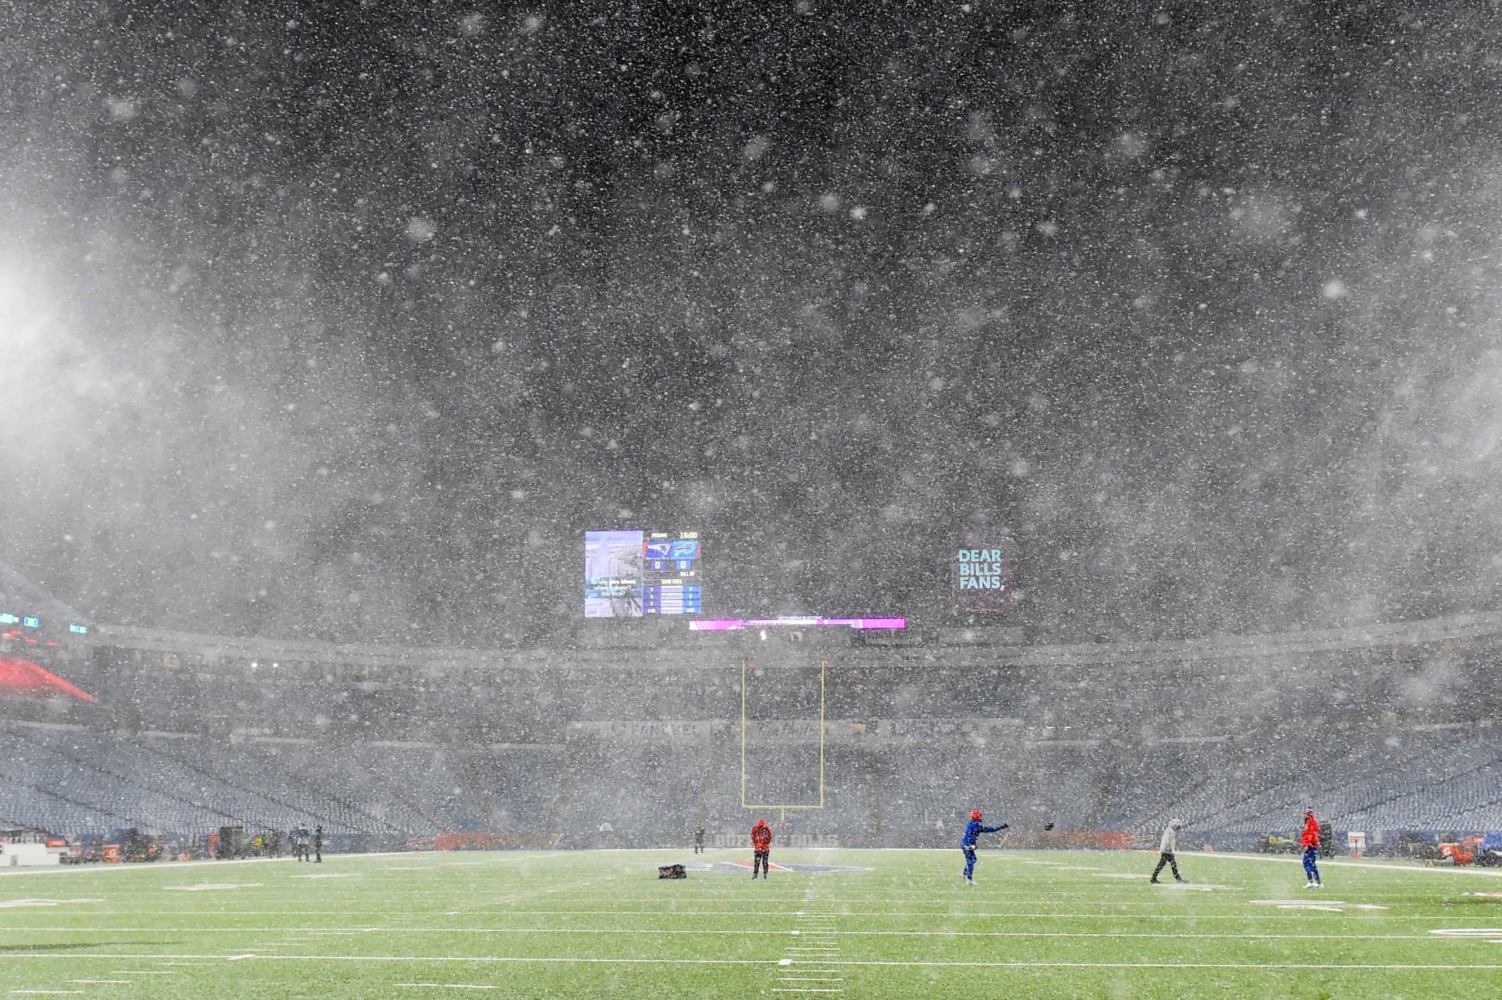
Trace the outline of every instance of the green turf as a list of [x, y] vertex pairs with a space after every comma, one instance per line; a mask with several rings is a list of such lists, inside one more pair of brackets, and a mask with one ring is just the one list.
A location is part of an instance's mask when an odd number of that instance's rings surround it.
[[[960, 882], [961, 854], [955, 851], [775, 851], [776, 863], [855, 866], [855, 873], [776, 873], [766, 882], [738, 873], [697, 872], [678, 882], [656, 879], [658, 863], [749, 860], [749, 852], [460, 853], [333, 857], [320, 866], [279, 861], [98, 867], [0, 875], [0, 996], [71, 990], [88, 997], [166, 998], [613, 997], [831, 996], [894, 997], [1494, 997], [1502, 995], [1502, 895], [1502, 878], [1488, 871], [1411, 870], [1376, 863], [1326, 864], [1325, 890], [1307, 890], [1297, 860], [1181, 854], [1190, 886], [1146, 884], [1155, 854], [1135, 853], [982, 851], [974, 888]], [[1464, 937], [1431, 932], [1487, 928], [1495, 934]]]

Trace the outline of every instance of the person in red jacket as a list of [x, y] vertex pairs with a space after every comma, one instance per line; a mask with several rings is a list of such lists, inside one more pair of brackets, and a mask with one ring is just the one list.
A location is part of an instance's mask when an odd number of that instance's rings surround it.
[[1308, 880], [1306, 888], [1317, 888], [1323, 886], [1317, 866], [1320, 830], [1318, 821], [1311, 809], [1304, 812], [1305, 823], [1301, 836], [1301, 844], [1303, 848], [1303, 864]]
[[769, 852], [773, 836], [772, 831], [764, 819], [759, 819], [750, 833], [753, 849], [753, 880], [757, 877], [758, 869], [764, 878], [768, 876]]

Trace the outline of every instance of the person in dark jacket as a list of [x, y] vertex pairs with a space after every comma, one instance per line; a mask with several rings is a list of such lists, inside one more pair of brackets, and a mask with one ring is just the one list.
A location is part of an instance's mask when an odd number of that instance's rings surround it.
[[961, 843], [961, 848], [965, 858], [963, 877], [966, 885], [974, 885], [973, 874], [976, 861], [976, 847], [978, 835], [983, 833], [998, 832], [1009, 828], [1005, 822], [997, 826], [987, 826], [982, 824], [982, 812], [977, 809], [972, 812]]
[[1170, 866], [1176, 882], [1186, 882], [1180, 875], [1176, 860], [1176, 835], [1182, 824], [1180, 820], [1172, 819], [1164, 831], [1160, 843], [1160, 857], [1150, 879], [1152, 884], [1159, 884], [1158, 876], [1165, 866]]
[[773, 835], [772, 831], [764, 819], [759, 819], [753, 827], [750, 834], [753, 848], [753, 880], [757, 877], [758, 870], [765, 879], [769, 874], [769, 853]]

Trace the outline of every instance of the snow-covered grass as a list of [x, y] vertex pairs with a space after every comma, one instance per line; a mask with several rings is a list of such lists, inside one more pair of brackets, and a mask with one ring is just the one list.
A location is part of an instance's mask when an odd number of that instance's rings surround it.
[[335, 856], [318, 866], [285, 860], [221, 865], [156, 864], [120, 869], [6, 873], [0, 884], [0, 995], [63, 991], [76, 995], [142, 998], [261, 997], [690, 997], [751, 996], [1186, 997], [1493, 997], [1502, 976], [1502, 880], [1487, 871], [1417, 871], [1375, 864], [1329, 864], [1323, 890], [1306, 889], [1298, 860], [1181, 854], [1188, 885], [1147, 885], [1155, 855], [1146, 853], [981, 851], [975, 887], [961, 883], [961, 853], [954, 851], [773, 851], [774, 864], [847, 867], [845, 871], [775, 871], [769, 880], [752, 880], [746, 871], [695, 870], [683, 881], [657, 880], [657, 865], [749, 862], [749, 851], [693, 855], [684, 850]]

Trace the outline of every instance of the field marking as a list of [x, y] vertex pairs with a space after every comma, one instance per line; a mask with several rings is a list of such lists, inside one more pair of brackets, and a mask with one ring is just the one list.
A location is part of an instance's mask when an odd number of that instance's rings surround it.
[[[1183, 962], [928, 961], [845, 960], [825, 959], [820, 960], [844, 968], [884, 967], [945, 968], [1217, 969], [1236, 970], [1279, 969], [1283, 970], [1418, 971], [1502, 971], [1502, 963], [1470, 964], [1440, 963], [1274, 963], [1251, 961], [1245, 963]], [[768, 966], [767, 959], [728, 959], [637, 957], [521, 956], [305, 955], [259, 954], [245, 957], [263, 962], [427, 963], [438, 964], [538, 964], [542, 965], [605, 964], [656, 966], [689, 965], [724, 966]], [[163, 954], [73, 953], [69, 954], [21, 954], [4, 956], [7, 961], [36, 960], [116, 960], [123, 958], [146, 960], [191, 959], [225, 960], [223, 956], [196, 954]], [[116, 970], [116, 974], [149, 975], [169, 975], [173, 973], [148, 970]]]
[[[820, 992], [844, 994], [844, 977], [839, 974], [837, 915], [825, 909], [813, 907], [818, 884], [810, 881], [805, 890], [802, 908], [794, 912], [793, 919], [801, 927], [792, 930], [790, 935], [811, 943], [800, 945], [789, 944], [785, 948], [785, 957], [777, 961], [778, 971], [782, 973], [774, 982], [804, 984], [796, 987], [772, 987], [770, 992]], [[819, 969], [817, 973], [810, 969], [794, 967], [800, 962], [829, 967]], [[806, 927], [807, 934], [799, 934]]]
[[1428, 934], [1451, 938], [1469, 938], [1478, 937], [1483, 938], [1502, 937], [1502, 928], [1442, 928], [1430, 930]]
[[106, 902], [101, 898], [78, 898], [76, 899], [21, 899], [0, 901], [0, 908], [35, 907], [50, 907], [68, 904], [81, 903], [97, 904]]
[[[1082, 912], [965, 910], [966, 918], [1003, 918], [1012, 920], [1025, 918], [1078, 919], [1107, 921], [1184, 920], [1181, 913]], [[704, 916], [745, 917], [747, 910], [636, 910], [624, 906], [610, 910], [503, 910], [505, 916], [538, 916], [575, 917], [584, 915], [625, 917], [700, 917]], [[311, 918], [327, 916], [348, 916], [350, 911], [302, 910], [254, 911], [250, 910], [215, 910], [203, 916], [281, 916]], [[1289, 914], [1260, 913], [1204, 913], [1195, 915], [1194, 920], [1260, 920], [1284, 918]], [[949, 910], [884, 910], [880, 916], [945, 919], [953, 915]], [[276, 931], [286, 928], [285, 922], [272, 925], [263, 925], [209, 928], [205, 927], [179, 928], [194, 931]], [[485, 928], [413, 927], [402, 926], [381, 929], [405, 932], [435, 932], [481, 930]], [[131, 915], [182, 916], [179, 910], [132, 910]], [[1425, 915], [1391, 914], [1387, 920], [1412, 920], [1435, 919]], [[1133, 902], [1111, 901], [1108, 905], [1113, 908], [1149, 904]], [[772, 919], [782, 915], [775, 911], [760, 911], [761, 919]], [[786, 933], [750, 930], [704, 933]], [[420, 916], [438, 915], [431, 911], [423, 911]], [[851, 912], [850, 917], [862, 917], [866, 914]], [[944, 900], [946, 904], [953, 904], [953, 898]]]
[[492, 990], [500, 988], [493, 985], [438, 983], [394, 983], [393, 987], [404, 988], [437, 988], [483, 990]]
[[1300, 899], [1260, 899], [1247, 901], [1252, 905], [1267, 905], [1289, 910], [1320, 910], [1334, 912], [1342, 912], [1346, 909], [1353, 909], [1371, 911], [1377, 910], [1384, 911], [1389, 910], [1387, 906], [1365, 903], [1353, 903], [1337, 900], [1330, 900], [1317, 897], [1308, 897]]
[[[1370, 871], [1397, 871], [1454, 874], [1502, 878], [1502, 871], [1471, 866], [1453, 867], [1425, 866], [1398, 864], [1369, 860], [1341, 860], [1332, 858], [1320, 857], [1317, 863], [1322, 866], [1358, 868]], [[1300, 863], [1299, 855], [1285, 855], [1281, 856], [1216, 852], [1180, 852], [1201, 859], [1219, 859], [1267, 862], [1295, 865]]]
[[[82, 875], [105, 872], [177, 871], [188, 868], [199, 867], [223, 868], [230, 865], [246, 865], [292, 863], [293, 859], [289, 856], [284, 858], [205, 859], [187, 861], [170, 861], [145, 865], [134, 863], [109, 864], [105, 863], [63, 864], [41, 868], [18, 868], [0, 869], [0, 878], [31, 876]], [[410, 856], [413, 852], [373, 852], [357, 856], [361, 858], [396, 857]]]
[[[828, 951], [835, 937], [919, 937], [994, 938], [1070, 938], [1257, 939], [1276, 940], [1308, 938], [1308, 933], [1102, 931], [1027, 931], [889, 930], [842, 930], [836, 935], [806, 934], [800, 939], [812, 943], [805, 947], [789, 947], [790, 951]], [[560, 928], [511, 927], [485, 928], [364, 928], [347, 930], [291, 927], [259, 928], [110, 927], [106, 930], [121, 933], [198, 933], [209, 931], [243, 934], [274, 930], [287, 931], [293, 938], [274, 947], [295, 946], [298, 935], [318, 939], [351, 937], [374, 933], [409, 935], [413, 933], [500, 935], [559, 934]], [[787, 936], [788, 931], [755, 929], [651, 930], [635, 928], [570, 928], [566, 933], [631, 936]], [[1320, 933], [1320, 939], [1343, 940], [1429, 940], [1430, 932], [1409, 934], [1358, 934]], [[96, 935], [100, 927], [32, 927], [10, 928], [7, 933], [72, 933]], [[1347, 904], [1312, 901], [1291, 901], [1282, 908], [1330, 910]], [[1269, 917], [1294, 915], [1260, 913], [1239, 918], [1264, 922]], [[1422, 915], [1386, 919], [1441, 920], [1444, 916]], [[1489, 930], [1487, 934], [1502, 935], [1502, 930]], [[1370, 909], [1374, 904], [1361, 904]]]

